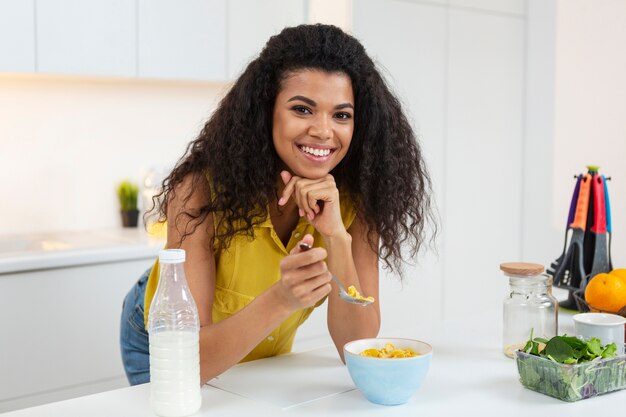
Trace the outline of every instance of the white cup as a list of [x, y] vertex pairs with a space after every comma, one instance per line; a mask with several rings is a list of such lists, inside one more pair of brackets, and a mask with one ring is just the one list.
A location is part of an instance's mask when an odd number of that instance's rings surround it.
[[615, 314], [597, 313], [585, 313], [577, 314], [573, 316], [575, 332], [576, 336], [581, 336], [587, 339], [594, 337], [600, 339], [603, 346], [611, 343], [615, 343], [617, 347], [617, 353], [620, 354], [624, 353], [625, 334], [626, 324], [626, 318]]

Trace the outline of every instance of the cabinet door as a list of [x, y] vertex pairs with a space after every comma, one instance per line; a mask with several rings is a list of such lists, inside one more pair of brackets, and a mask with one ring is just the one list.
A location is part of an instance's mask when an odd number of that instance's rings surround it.
[[154, 256], [147, 259], [135, 259], [98, 264], [72, 266], [63, 268], [0, 274], [0, 316], [4, 317], [0, 350], [0, 409], [4, 411], [37, 405], [128, 386], [120, 357], [119, 336], [121, 311], [124, 298], [139, 277], [154, 261]]
[[136, 76], [136, 2], [126, 0], [63, 0], [37, 0], [36, 27], [38, 69], [41, 72], [86, 75], [128, 76]]
[[211, 80], [221, 81], [226, 79], [226, 0], [187, 0], [183, 2], [175, 0], [139, 0], [138, 7], [138, 76], [145, 77], [184, 79]]
[[445, 276], [446, 314], [453, 317], [475, 309], [499, 305], [508, 285], [498, 269], [499, 263], [519, 260], [521, 255], [522, 209], [522, 172], [524, 61], [524, 40], [525, 26], [523, 18], [464, 10], [450, 9], [449, 27], [448, 112], [448, 136], [447, 140], [445, 230]]
[[285, 27], [305, 23], [307, 2], [303, 0], [227, 0], [228, 51], [227, 70], [228, 77], [232, 79], [237, 77], [249, 62], [257, 56], [270, 36], [279, 32]]
[[34, 7], [34, 0], [25, 0], [21, 1], [13, 0], [0, 0], [0, 71], [15, 72], [33, 72], [35, 69], [35, 52], [34, 29], [35, 14]]
[[463, 8], [497, 12], [521, 15], [525, 15], [526, 4], [526, 0], [449, 0], [449, 5], [453, 7], [459, 7]]
[[[354, 4], [354, 34], [362, 42], [393, 90], [399, 97], [408, 116], [418, 136], [427, 165], [432, 177], [438, 207], [442, 204], [445, 149], [446, 33], [447, 20], [445, 7], [401, 0], [360, 0]], [[407, 316], [417, 320], [421, 317], [436, 318], [441, 311], [442, 296], [441, 291], [441, 263], [436, 256], [430, 254], [420, 260], [419, 266], [406, 265], [406, 286], [399, 285], [397, 276], [381, 279], [381, 299], [385, 300], [382, 306], [385, 326], [416, 325], [415, 323], [407, 323]], [[381, 270], [381, 276], [385, 275], [386, 270]], [[414, 258], [410, 263], [415, 264]]]

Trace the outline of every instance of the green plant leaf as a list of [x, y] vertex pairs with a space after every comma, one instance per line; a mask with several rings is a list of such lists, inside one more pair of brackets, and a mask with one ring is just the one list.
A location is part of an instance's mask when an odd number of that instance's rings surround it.
[[555, 361], [560, 363], [564, 363], [564, 361], [569, 359], [574, 358], [574, 350], [562, 337], [556, 336], [549, 341], [546, 345], [545, 354]]
[[137, 185], [127, 180], [120, 182], [117, 188], [117, 194], [120, 205], [121, 211], [130, 211], [137, 210], [137, 202], [138, 194], [139, 190]]
[[611, 343], [606, 346], [604, 350], [601, 354], [602, 358], [609, 358], [617, 355], [616, 354], [617, 347], [615, 343]]
[[538, 355], [540, 354], [539, 347], [539, 343], [535, 341], [533, 341], [533, 345], [531, 350], [531, 354]]
[[533, 343], [532, 340], [528, 340], [525, 345], [523, 349], [522, 350], [527, 353], [531, 353], [532, 347], [533, 347]]
[[562, 336], [555, 336], [545, 344], [545, 348], [540, 352], [539, 347], [540, 343], [544, 343], [545, 339], [541, 338], [529, 339], [526, 344], [523, 350], [527, 353], [536, 356], [543, 357], [558, 363], [569, 364], [574, 364], [600, 360], [603, 358], [610, 358], [616, 356], [617, 347], [614, 342], [603, 347], [599, 339], [593, 338], [587, 341], [574, 337], [564, 335]]
[[588, 351], [596, 356], [601, 355], [603, 351], [601, 344], [601, 341], [597, 338], [591, 338], [587, 343]]
[[580, 350], [584, 349], [587, 345], [584, 341], [576, 337], [569, 336], [565, 335], [561, 336], [556, 336], [558, 337], [563, 341], [572, 347], [572, 348], [576, 350]]

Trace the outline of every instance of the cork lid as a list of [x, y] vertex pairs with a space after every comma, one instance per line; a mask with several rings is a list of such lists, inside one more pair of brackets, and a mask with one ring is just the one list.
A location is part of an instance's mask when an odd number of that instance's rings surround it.
[[525, 276], [531, 276], [540, 274], [544, 272], [544, 266], [539, 264], [532, 263], [516, 262], [512, 262], [508, 263], [502, 263], [499, 268], [506, 274], [510, 275]]

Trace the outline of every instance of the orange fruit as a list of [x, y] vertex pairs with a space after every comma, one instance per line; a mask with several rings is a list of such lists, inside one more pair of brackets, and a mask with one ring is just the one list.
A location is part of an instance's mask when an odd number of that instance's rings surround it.
[[620, 269], [615, 269], [610, 272], [609, 274], [612, 275], [616, 275], [620, 277], [625, 280], [626, 280], [626, 268], [618, 268]]
[[588, 284], [585, 290], [585, 299], [589, 305], [598, 309], [610, 312], [618, 312], [622, 307], [626, 306], [626, 280], [617, 274], [607, 273], [601, 273], [594, 276]]

